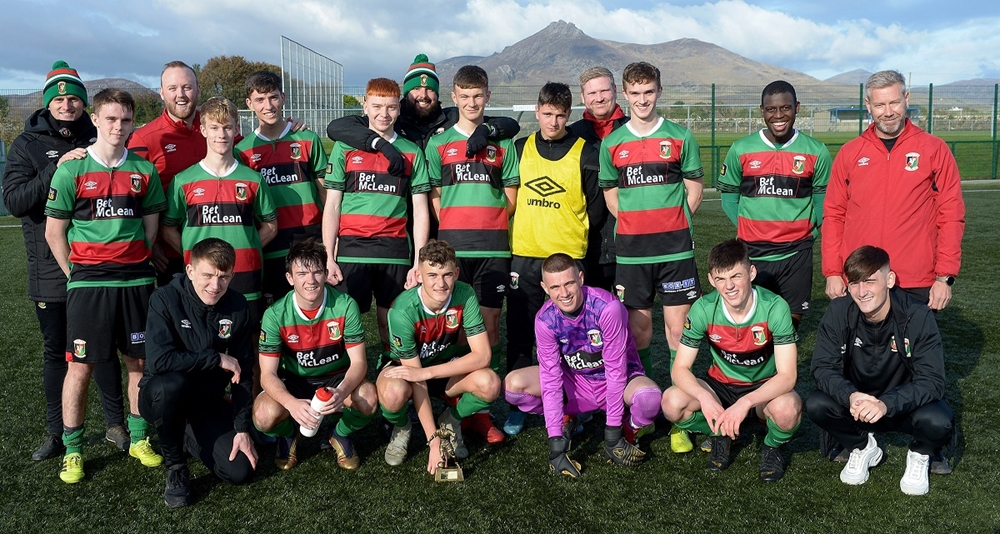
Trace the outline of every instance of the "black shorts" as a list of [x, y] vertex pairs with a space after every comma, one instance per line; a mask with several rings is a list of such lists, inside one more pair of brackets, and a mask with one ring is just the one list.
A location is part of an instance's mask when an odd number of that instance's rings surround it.
[[717, 396], [723, 408], [728, 408], [734, 404], [742, 397], [760, 388], [765, 382], [761, 382], [756, 384], [741, 386], [731, 385], [722, 383], [709, 376], [706, 376], [702, 378]]
[[149, 300], [155, 286], [151, 283], [146, 285], [123, 287], [79, 287], [68, 290], [66, 306], [67, 334], [66, 361], [71, 362], [97, 364], [117, 358], [116, 351], [134, 359], [145, 359], [146, 320]]
[[336, 388], [341, 384], [346, 376], [346, 368], [343, 372], [331, 375], [303, 377], [280, 371], [278, 375], [289, 393], [298, 399], [311, 399], [315, 394], [316, 390], [323, 387]]
[[362, 314], [370, 310], [373, 293], [377, 307], [388, 309], [394, 300], [404, 289], [407, 274], [410, 269], [409, 265], [387, 264], [357, 263], [337, 263], [342, 271], [343, 279], [335, 288], [340, 291], [346, 293], [356, 301]]
[[753, 262], [757, 272], [754, 283], [769, 290], [782, 297], [788, 304], [793, 314], [805, 314], [810, 308], [813, 274], [813, 263], [812, 248], [798, 252], [791, 257], [775, 261], [761, 261], [757, 260]]
[[472, 286], [476, 293], [480, 306], [482, 307], [499, 309], [503, 307], [503, 301], [510, 281], [511, 263], [511, 258], [458, 258], [459, 280]]
[[[445, 392], [450, 377], [425, 380], [430, 398], [439, 398], [443, 399], [448, 398]], [[386, 368], [392, 366], [398, 366], [402, 365], [399, 360], [395, 360], [387, 357], [380, 358], [377, 368], [377, 374], [379, 374]]]
[[702, 293], [696, 265], [694, 258], [675, 261], [636, 265], [617, 263], [615, 293], [628, 309], [647, 309], [652, 307], [654, 299], [654, 291], [660, 295], [660, 301], [663, 306], [691, 305]]
[[278, 257], [263, 260], [262, 279], [262, 290], [264, 297], [265, 304], [269, 306], [286, 295], [292, 289], [292, 285], [288, 281], [286, 275], [286, 271], [285, 257]]
[[259, 332], [261, 325], [263, 314], [267, 308], [267, 304], [263, 298], [252, 300], [247, 300], [247, 306], [252, 325], [255, 329], [255, 337]]

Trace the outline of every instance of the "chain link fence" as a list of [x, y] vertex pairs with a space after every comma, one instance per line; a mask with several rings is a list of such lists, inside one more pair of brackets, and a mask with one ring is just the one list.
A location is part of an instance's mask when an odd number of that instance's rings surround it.
[[[999, 85], [932, 85], [911, 87], [908, 115], [922, 128], [944, 139], [956, 156], [963, 179], [997, 178], [999, 161], [997, 129]], [[708, 184], [713, 183], [727, 151], [733, 141], [764, 127], [759, 110], [761, 87], [746, 85], [720, 85], [675, 84], [664, 86], [659, 109], [661, 115], [692, 130], [699, 143]], [[834, 156], [844, 143], [860, 134], [868, 125], [870, 119], [864, 106], [863, 86], [823, 84], [796, 86], [797, 97], [801, 104], [796, 121], [796, 128], [826, 143]], [[519, 121], [523, 135], [538, 129], [533, 110], [540, 86], [500, 86], [493, 88], [487, 114], [509, 116]], [[12, 140], [23, 131], [24, 120], [42, 104], [41, 91], [0, 90], [0, 140], [9, 146]], [[324, 138], [326, 125], [334, 118], [363, 112], [360, 107], [348, 105], [322, 109], [311, 109], [304, 103], [293, 102], [291, 94], [285, 111], [301, 118]], [[342, 101], [350, 103], [363, 101], [364, 86], [344, 86]], [[240, 113], [241, 130], [246, 134], [257, 126], [252, 112], [244, 111]], [[442, 86], [440, 94], [443, 105], [451, 105], [451, 86]], [[570, 122], [582, 117], [583, 106], [577, 105], [572, 112]], [[625, 99], [620, 94], [618, 103], [627, 110]], [[0, 208], [0, 214], [7, 214], [6, 209]]]

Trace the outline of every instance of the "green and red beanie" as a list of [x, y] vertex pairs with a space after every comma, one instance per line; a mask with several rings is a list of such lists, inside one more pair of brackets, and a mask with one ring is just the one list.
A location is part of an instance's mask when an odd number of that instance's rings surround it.
[[54, 97], [60, 96], [69, 95], [77, 96], [83, 101], [84, 105], [88, 105], [88, 101], [87, 92], [81, 79], [77, 71], [69, 66], [66, 62], [60, 60], [53, 63], [52, 70], [47, 76], [43, 92], [43, 105], [46, 109]]
[[439, 81], [436, 70], [435, 65], [429, 61], [428, 57], [424, 54], [418, 54], [408, 69], [403, 81], [403, 93], [404, 97], [413, 89], [420, 87], [427, 87], [439, 94]]

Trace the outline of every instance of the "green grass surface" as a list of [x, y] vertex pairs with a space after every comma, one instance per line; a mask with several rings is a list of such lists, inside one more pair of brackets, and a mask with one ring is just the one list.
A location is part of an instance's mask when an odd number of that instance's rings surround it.
[[[816, 427], [806, 420], [786, 449], [790, 464], [784, 480], [768, 486], [757, 481], [760, 436], [744, 446], [727, 472], [707, 472], [705, 453], [671, 454], [665, 427], [642, 442], [650, 456], [646, 464], [630, 469], [603, 464], [600, 416], [586, 428], [585, 438], [575, 440], [573, 456], [583, 463], [584, 476], [577, 481], [547, 475], [547, 446], [540, 418], [530, 418], [526, 432], [495, 447], [468, 437], [471, 457], [464, 463], [466, 482], [436, 485], [424, 472], [427, 451], [414, 440], [408, 461], [392, 469], [381, 460], [386, 444], [371, 427], [360, 432], [355, 440], [364, 462], [357, 473], [338, 471], [332, 452], [318, 452], [318, 440], [306, 441], [303, 461], [291, 472], [277, 472], [271, 461], [273, 447], [262, 448], [259, 471], [253, 483], [238, 488], [218, 482], [199, 464], [191, 463], [196, 504], [173, 512], [162, 504], [164, 470], [146, 468], [105, 442], [96, 390], [92, 390], [85, 450], [87, 479], [71, 487], [58, 480], [59, 459], [34, 464], [29, 457], [45, 435], [41, 380], [41, 339], [30, 303], [25, 298], [25, 265], [21, 231], [10, 218], [0, 219], [0, 318], [0, 493], [0, 531], [9, 532], [345, 531], [370, 532], [994, 532], [1000, 529], [998, 474], [1000, 347], [995, 321], [997, 256], [1000, 240], [995, 228], [1000, 184], [980, 182], [966, 186], [967, 222], [963, 266], [952, 305], [939, 315], [946, 353], [948, 398], [955, 408], [960, 431], [955, 474], [945, 477], [931, 475], [931, 493], [921, 498], [901, 494], [897, 485], [904, 469], [907, 440], [904, 435], [887, 434], [888, 458], [862, 487], [844, 486], [837, 477], [841, 466], [819, 458]], [[734, 232], [711, 194], [694, 219], [699, 263], [703, 267], [709, 247]], [[804, 319], [799, 357], [799, 393], [806, 397], [814, 388], [808, 369], [818, 321], [828, 302], [821, 291], [818, 256], [814, 286], [815, 310]], [[652, 377], [663, 386], [668, 382], [665, 341], [656, 336]], [[501, 422], [506, 415], [504, 406], [493, 409]], [[370, 354], [375, 350], [373, 328], [369, 328]]]

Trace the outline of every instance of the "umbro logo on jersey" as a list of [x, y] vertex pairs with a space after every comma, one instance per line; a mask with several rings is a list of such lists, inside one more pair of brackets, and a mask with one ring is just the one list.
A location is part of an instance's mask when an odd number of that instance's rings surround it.
[[256, 163], [261, 161], [262, 157], [262, 155], [258, 153], [256, 153], [251, 156], [251, 161]]
[[859, 159], [857, 163], [859, 167], [862, 166], [868, 166], [869, 164], [870, 158], [867, 157], [863, 157]]
[[686, 296], [688, 300], [693, 300], [697, 298], [698, 296], [698, 292], [694, 290], [690, 290], [692, 291], [687, 292]]
[[164, 146], [164, 151], [168, 153], [170, 153], [175, 152], [177, 147], [175, 144], [171, 143]]
[[756, 170], [760, 169], [762, 163], [758, 160], [754, 160], [749, 163], [751, 170]]
[[96, 189], [97, 185], [97, 181], [89, 181], [84, 183], [86, 191], [87, 190], [92, 190]]
[[351, 163], [357, 165], [363, 163], [364, 159], [360, 156], [355, 156], [351, 158]]
[[722, 338], [720, 335], [716, 334], [711, 334], [709, 337], [712, 342], [718, 343]]
[[854, 341], [854, 346], [858, 347], [862, 347], [863, 343], [861, 339], [857, 337], [856, 337]]
[[454, 157], [458, 154], [458, 150], [454, 148], [450, 148], [446, 151], [446, 155], [450, 157]]
[[629, 155], [629, 151], [627, 150], [623, 150], [618, 153], [618, 158], [620, 159], [624, 159], [628, 157]]
[[193, 192], [193, 196], [198, 197], [204, 196], [205, 192], [205, 190], [206, 189], [198, 187], [200, 188], [196, 188]]
[[46, 156], [50, 159], [54, 159], [59, 157], [59, 155], [58, 151], [54, 150], [49, 150], [51, 151], [46, 152]]
[[497, 288], [496, 287], [498, 293], [505, 293], [506, 289], [506, 285], [502, 284], [500, 285], [498, 285]]
[[809, 309], [809, 303], [808, 301], [801, 303], [801, 309], [804, 311]]
[[547, 176], [543, 176], [523, 184], [543, 198], [552, 195], [566, 192], [566, 190], [551, 178]]
[[295, 334], [290, 334], [292, 335], [289, 335], [286, 341], [288, 343], [297, 343], [299, 340], [299, 336]]
[[184, 319], [181, 322], [181, 328], [189, 329], [193, 328], [190, 320]]

